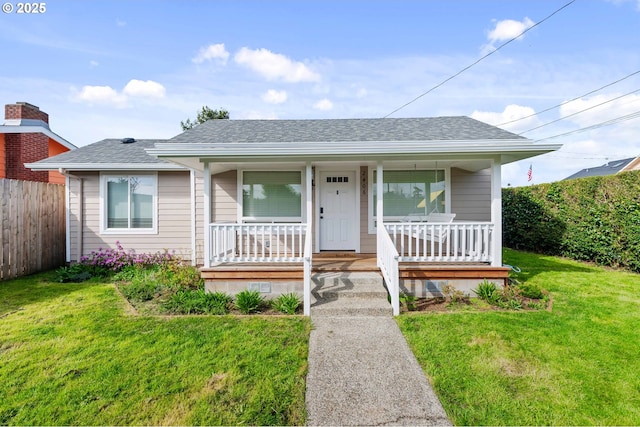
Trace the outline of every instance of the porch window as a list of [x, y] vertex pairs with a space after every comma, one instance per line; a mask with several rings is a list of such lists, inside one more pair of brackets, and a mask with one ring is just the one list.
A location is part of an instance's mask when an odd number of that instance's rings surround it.
[[[384, 204], [384, 221], [405, 221], [422, 217], [435, 212], [446, 212], [446, 195], [445, 170], [384, 170], [383, 175], [383, 184], [384, 192], [383, 196]], [[377, 195], [377, 184], [376, 171], [373, 169], [372, 192], [371, 216], [373, 220], [372, 225], [375, 230]]]
[[242, 221], [253, 221], [302, 222], [302, 173], [298, 171], [244, 171], [242, 175]]
[[126, 232], [156, 232], [156, 218], [155, 211], [157, 187], [156, 183], [157, 177], [153, 175], [126, 175], [122, 176], [103, 176], [102, 194], [103, 208], [103, 231]]

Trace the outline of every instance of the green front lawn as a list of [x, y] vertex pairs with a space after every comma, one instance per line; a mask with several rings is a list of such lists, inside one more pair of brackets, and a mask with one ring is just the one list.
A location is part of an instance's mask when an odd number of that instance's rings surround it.
[[305, 405], [304, 400], [310, 320], [302, 317], [241, 317], [219, 316], [162, 317], [132, 315], [112, 284], [93, 280], [80, 284], [63, 284], [52, 282], [54, 274], [48, 273], [0, 283], [0, 425], [191, 425], [299, 425], [305, 423]]
[[522, 268], [521, 279], [549, 290], [553, 297], [552, 311], [522, 312], [467, 312], [410, 314], [399, 316], [398, 322], [416, 356], [426, 372], [452, 421], [458, 425], [640, 425], [640, 275], [613, 271], [559, 258], [528, 254], [506, 250], [505, 262]]

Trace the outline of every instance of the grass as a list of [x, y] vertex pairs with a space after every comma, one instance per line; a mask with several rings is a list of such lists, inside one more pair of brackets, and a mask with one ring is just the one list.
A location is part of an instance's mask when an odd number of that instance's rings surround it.
[[505, 262], [522, 268], [519, 280], [550, 290], [553, 298], [553, 311], [432, 313], [400, 316], [398, 322], [417, 358], [431, 381], [449, 416], [456, 425], [640, 425], [640, 275], [609, 270], [563, 259], [505, 250]]
[[304, 400], [310, 320], [302, 317], [162, 316], [138, 316], [127, 314], [126, 303], [112, 284], [94, 280], [78, 284], [53, 283], [54, 273], [48, 273], [0, 283], [0, 425], [302, 425], [306, 421]]

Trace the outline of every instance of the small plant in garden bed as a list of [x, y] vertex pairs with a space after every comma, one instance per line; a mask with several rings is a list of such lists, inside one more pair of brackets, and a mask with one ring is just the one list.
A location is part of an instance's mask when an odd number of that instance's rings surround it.
[[253, 291], [245, 290], [240, 292], [236, 295], [235, 306], [241, 313], [246, 314], [256, 313], [260, 311], [263, 307], [265, 305], [265, 301], [258, 291]]
[[74, 264], [72, 265], [58, 268], [55, 273], [56, 275], [55, 282], [66, 283], [72, 282], [79, 283], [87, 280], [92, 277], [91, 273], [87, 271], [85, 267], [79, 264]]
[[464, 294], [464, 293], [456, 288], [452, 285], [448, 284], [442, 287], [442, 292], [446, 301], [450, 305], [455, 305], [461, 303], [469, 303], [469, 296]]
[[232, 297], [226, 293], [220, 292], [208, 293], [201, 289], [199, 290], [180, 290], [173, 294], [167, 301], [162, 304], [163, 308], [168, 312], [175, 314], [202, 314], [223, 315], [228, 313], [233, 301]]
[[417, 303], [416, 305], [417, 298], [416, 296], [404, 292], [400, 294], [399, 298], [400, 304], [404, 310], [409, 311], [413, 311], [417, 309]]
[[480, 299], [485, 301], [490, 305], [505, 309], [517, 310], [528, 309], [539, 309], [547, 307], [548, 299], [548, 293], [536, 286], [527, 284], [507, 285], [502, 289], [498, 289], [495, 283], [485, 280], [478, 285], [474, 292]]
[[283, 294], [271, 301], [271, 307], [276, 310], [282, 313], [292, 315], [296, 313], [301, 304], [300, 298], [297, 294], [293, 293]]

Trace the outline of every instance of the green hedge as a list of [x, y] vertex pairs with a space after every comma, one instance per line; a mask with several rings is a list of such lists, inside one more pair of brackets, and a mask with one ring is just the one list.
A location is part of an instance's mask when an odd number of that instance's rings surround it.
[[503, 189], [503, 244], [507, 247], [552, 255], [560, 255], [579, 260], [592, 261], [602, 265], [627, 268], [640, 273], [640, 170], [609, 176], [584, 178], [526, 187], [508, 188]]

